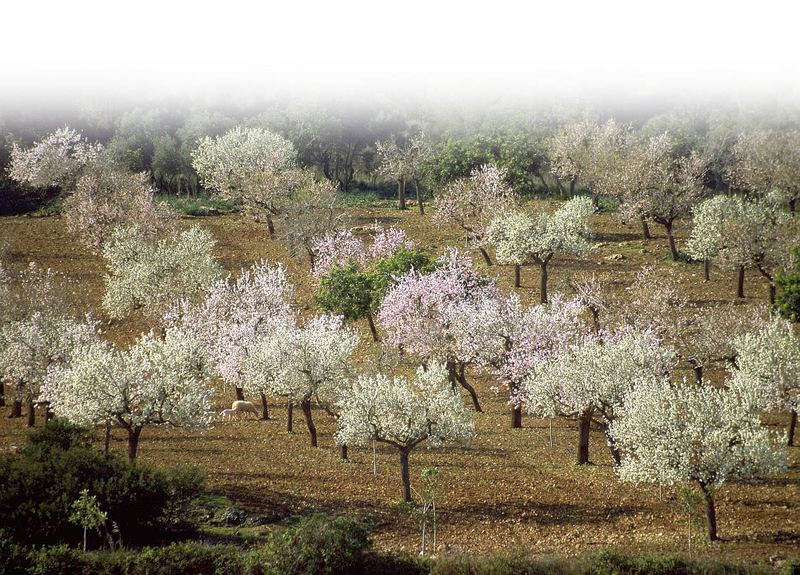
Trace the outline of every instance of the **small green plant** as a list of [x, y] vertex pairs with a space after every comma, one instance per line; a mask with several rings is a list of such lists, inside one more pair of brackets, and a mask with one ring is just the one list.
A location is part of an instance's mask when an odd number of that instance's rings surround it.
[[696, 526], [702, 529], [703, 521], [703, 496], [696, 490], [689, 486], [681, 486], [677, 491], [677, 503], [682, 513], [686, 516], [687, 522], [688, 556], [691, 560], [692, 554], [692, 541], [693, 527]]
[[800, 246], [793, 248], [794, 266], [793, 270], [782, 271], [777, 274], [775, 283], [777, 290], [774, 307], [777, 312], [782, 316], [794, 322], [800, 321]]
[[434, 554], [437, 548], [437, 528], [436, 505], [437, 499], [442, 491], [442, 487], [440, 470], [434, 466], [427, 466], [421, 471], [422, 486], [419, 496], [420, 502], [414, 509], [414, 513], [419, 519], [421, 526], [421, 537], [422, 535], [420, 555], [425, 555], [427, 547], [428, 526], [430, 525], [431, 535], [431, 548]]
[[80, 493], [80, 497], [72, 503], [72, 511], [69, 517], [69, 522], [79, 525], [83, 528], [83, 551], [86, 552], [87, 548], [87, 533], [89, 529], [100, 531], [100, 527], [104, 526], [107, 519], [107, 514], [101, 510], [99, 503], [94, 495], [90, 495], [88, 489], [83, 489]]

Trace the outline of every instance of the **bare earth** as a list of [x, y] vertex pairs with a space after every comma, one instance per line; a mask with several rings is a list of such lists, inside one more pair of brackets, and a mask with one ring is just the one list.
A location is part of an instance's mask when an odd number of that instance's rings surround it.
[[[438, 465], [446, 488], [438, 506], [442, 549], [475, 552], [528, 550], [574, 554], [610, 545], [629, 551], [686, 552], [686, 523], [672, 490], [635, 486], [617, 481], [602, 432], [592, 432], [591, 466], [574, 466], [577, 439], [573, 422], [553, 420], [553, 447], [550, 447], [549, 421], [526, 416], [523, 429], [510, 430], [510, 415], [503, 397], [491, 393], [491, 381], [477, 373], [472, 376], [486, 413], [476, 414], [477, 436], [468, 450], [415, 451], [411, 457], [413, 484], [423, 466]], [[379, 549], [417, 550], [419, 536], [416, 523], [397, 502], [400, 497], [399, 461], [395, 452], [379, 446], [374, 475], [372, 450], [350, 449], [350, 462], [340, 461], [333, 439], [334, 422], [319, 409], [314, 413], [320, 431], [320, 448], [310, 448], [302, 419], [295, 417], [295, 433], [285, 433], [285, 407], [271, 402], [271, 420], [219, 423], [205, 434], [174, 429], [145, 429], [140, 447], [140, 460], [160, 466], [193, 465], [206, 469], [211, 490], [243, 503], [284, 517], [317, 509], [356, 515], [376, 522], [375, 544]], [[757, 563], [800, 555], [800, 447], [791, 449], [791, 469], [787, 474], [758, 483], [726, 483], [717, 495], [721, 542], [701, 547], [701, 554]], [[594, 215], [597, 249], [588, 259], [557, 258], [550, 267], [550, 294], [568, 291], [566, 278], [598, 273], [616, 290], [624, 289], [645, 262], [676, 278], [692, 301], [711, 303], [733, 300], [736, 274], [713, 268], [711, 283], [702, 282], [702, 266], [670, 262], [663, 229], [652, 225], [655, 239], [644, 243], [638, 228], [620, 225], [615, 214]], [[19, 269], [31, 260], [65, 273], [77, 281], [76, 300], [103, 318], [99, 305], [103, 291], [103, 261], [72, 242], [59, 218], [0, 217], [0, 240], [10, 242], [13, 265]], [[301, 313], [313, 313], [314, 288], [305, 259], [291, 257], [283, 242], [268, 240], [264, 226], [237, 215], [182, 220], [181, 225], [198, 223], [210, 229], [218, 241], [216, 252], [225, 268], [234, 273], [261, 258], [284, 261], [297, 288]], [[356, 210], [356, 226], [376, 220], [398, 224], [422, 246], [438, 254], [448, 245], [463, 245], [455, 229], [438, 229], [426, 214], [422, 219], [413, 209], [406, 212], [386, 208]], [[124, 346], [151, 325], [145, 318], [135, 317], [106, 327], [107, 336]], [[24, 443], [25, 419], [0, 418], [0, 453]], [[768, 287], [757, 274], [748, 274], [746, 288], [749, 302], [765, 300]], [[537, 268], [523, 268], [524, 297], [537, 302], [539, 281]], [[514, 270], [504, 267], [486, 268], [477, 256], [476, 265], [495, 275], [509, 291]], [[220, 388], [217, 408], [222, 409], [232, 397], [231, 390]], [[120, 432], [114, 436], [113, 449], [124, 453], [125, 439]], [[359, 356], [363, 360], [369, 351], [367, 326], [360, 326], [366, 338]], [[532, 209], [552, 209], [553, 205], [537, 201]], [[688, 231], [678, 228], [679, 248]]]

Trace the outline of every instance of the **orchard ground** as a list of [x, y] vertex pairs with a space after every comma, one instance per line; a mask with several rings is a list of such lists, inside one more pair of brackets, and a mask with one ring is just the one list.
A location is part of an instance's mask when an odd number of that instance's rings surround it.
[[[550, 421], [525, 416], [522, 429], [512, 430], [505, 397], [491, 392], [492, 381], [473, 369], [472, 376], [485, 412], [474, 415], [477, 434], [469, 449], [417, 450], [411, 455], [412, 486], [419, 485], [419, 473], [425, 465], [439, 466], [444, 487], [438, 509], [440, 550], [479, 553], [526, 548], [538, 553], [575, 554], [610, 546], [633, 552], [686, 552], [687, 522], [672, 489], [622, 484], [615, 475], [603, 433], [592, 431], [590, 466], [575, 466], [577, 434], [573, 421], [553, 419], [553, 443], [550, 447]], [[270, 401], [270, 421], [246, 420], [217, 424], [204, 434], [171, 428], [145, 429], [140, 447], [140, 460], [159, 466], [192, 465], [206, 470], [211, 491], [278, 518], [319, 510], [352, 515], [375, 523], [374, 539], [377, 549], [418, 551], [419, 524], [399, 502], [401, 490], [397, 452], [378, 445], [373, 472], [373, 450], [350, 448], [350, 461], [340, 461], [333, 437], [335, 422], [321, 410], [315, 410], [321, 447], [311, 449], [302, 419], [295, 416], [295, 433], [286, 433], [286, 409], [280, 402]], [[663, 228], [651, 224], [654, 240], [643, 241], [639, 227], [622, 225], [615, 213], [593, 215], [595, 251], [585, 258], [556, 257], [550, 267], [550, 294], [571, 293], [568, 280], [597, 274], [611, 290], [621, 296], [643, 264], [655, 265], [662, 277], [674, 278], [692, 303], [711, 305], [734, 300], [736, 273], [712, 267], [712, 281], [704, 284], [702, 264], [672, 263]], [[727, 482], [716, 497], [722, 542], [696, 548], [699, 554], [759, 563], [800, 554], [800, 448], [791, 448], [789, 473], [759, 482]], [[100, 311], [104, 271], [103, 258], [86, 251], [68, 235], [62, 220], [57, 217], [0, 217], [0, 240], [10, 243], [13, 269], [18, 270], [33, 260], [75, 279], [75, 300], [104, 320], [105, 335], [120, 345], [128, 345], [154, 322], [137, 314], [121, 322], [108, 323]], [[266, 226], [234, 214], [222, 216], [181, 219], [180, 226], [198, 223], [215, 234], [217, 258], [232, 274], [262, 258], [285, 263], [297, 291], [298, 305], [303, 316], [313, 314], [315, 285], [304, 257], [292, 257], [284, 243], [267, 239]], [[429, 212], [421, 218], [413, 206], [404, 213], [388, 207], [351, 209], [352, 225], [364, 228], [374, 221], [400, 226], [422, 247], [438, 255], [448, 246], [465, 247], [457, 229], [432, 225]], [[0, 421], [0, 452], [7, 453], [24, 442], [25, 420], [2, 417]], [[745, 305], [767, 300], [767, 286], [756, 271], [747, 272]], [[485, 265], [477, 252], [471, 252], [477, 268], [498, 278], [504, 290], [512, 290], [513, 267]], [[538, 302], [538, 267], [523, 267], [521, 295], [526, 302]], [[234, 391], [220, 386], [216, 399], [217, 411], [229, 406]], [[365, 323], [358, 360], [367, 362], [372, 344]], [[123, 453], [126, 446], [124, 434], [117, 431], [111, 448]], [[532, 210], [554, 210], [556, 202], [532, 202]], [[676, 231], [680, 249], [689, 231], [680, 225]], [[703, 539], [698, 527], [694, 528], [693, 546]], [[711, 370], [706, 376], [719, 381], [722, 372]], [[784, 417], [771, 422], [785, 427]]]

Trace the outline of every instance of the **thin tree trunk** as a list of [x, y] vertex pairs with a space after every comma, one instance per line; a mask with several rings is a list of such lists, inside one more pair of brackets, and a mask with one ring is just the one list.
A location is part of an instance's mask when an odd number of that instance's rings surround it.
[[293, 430], [293, 404], [290, 399], [287, 405], [287, 432], [291, 433]]
[[570, 197], [574, 197], [575, 195], [578, 178], [574, 177], [570, 182]]
[[703, 366], [695, 363], [693, 363], [692, 366], [694, 372], [696, 383], [698, 384], [702, 383], [703, 379]]
[[142, 427], [138, 426], [128, 430], [129, 435], [128, 442], [128, 457], [130, 462], [134, 462], [136, 459], [138, 450], [138, 446]]
[[424, 207], [420, 189], [419, 181], [418, 179], [414, 179], [415, 190], [416, 198], [418, 204], [420, 215], [424, 215]]
[[643, 236], [646, 240], [648, 240], [652, 239], [652, 236], [650, 232], [648, 222], [646, 217], [642, 215], [641, 220]]
[[589, 463], [589, 442], [590, 430], [591, 416], [589, 412], [585, 412], [578, 419], [579, 435], [577, 464], [585, 464]]
[[374, 341], [379, 343], [380, 339], [377, 331], [371, 311], [368, 311], [366, 317], [370, 331]]
[[345, 444], [341, 445], [340, 446], [340, 458], [343, 460], [348, 460], [348, 446]]
[[26, 427], [31, 428], [35, 426], [35, 408], [34, 403], [32, 398], [27, 400], [27, 418]]
[[456, 377], [462, 387], [468, 391], [472, 400], [475, 412], [482, 412], [482, 409], [479, 403], [478, 397], [476, 391], [473, 386], [469, 384], [465, 376], [465, 366], [461, 365], [459, 369]]
[[546, 195], [550, 195], [551, 194], [551, 190], [544, 177], [542, 173], [537, 171], [536, 175], [540, 181], [541, 184], [544, 190]]
[[402, 176], [398, 182], [398, 188], [399, 210], [406, 210], [405, 185], [405, 178]]
[[775, 304], [776, 294], [776, 287], [774, 283], [770, 282], [769, 285], [769, 297], [770, 305], [774, 305]]
[[709, 541], [715, 541], [719, 539], [717, 533], [717, 525], [715, 505], [713, 494], [706, 485], [701, 483], [700, 486], [705, 499], [708, 532]]
[[791, 409], [790, 414], [790, 419], [788, 431], [788, 438], [787, 442], [788, 446], [794, 446], [794, 439], [798, 416], [797, 411]]
[[744, 292], [745, 270], [744, 266], [739, 266], [738, 272], [737, 289], [737, 298], [744, 298], [745, 296]]
[[104, 442], [104, 454], [108, 454], [110, 450], [111, 432], [111, 425], [108, 420], [105, 425]]
[[540, 268], [541, 272], [540, 277], [540, 303], [545, 305], [548, 301], [547, 285], [548, 279], [548, 262], [540, 263]]
[[676, 247], [673, 231], [673, 225], [674, 224], [670, 223], [665, 225], [667, 233], [672, 261], [679, 261], [679, 253]]
[[259, 392], [261, 401], [262, 409], [262, 415], [261, 420], [270, 420], [268, 405], [266, 396], [263, 392]]
[[242, 401], [245, 399], [243, 391], [243, 388], [239, 387], [235, 387], [235, 399], [238, 401]]
[[514, 267], [514, 287], [517, 288], [521, 287], [521, 266], [517, 263]]
[[304, 399], [301, 403], [301, 407], [308, 429], [310, 436], [310, 443], [311, 447], [317, 447], [317, 432], [316, 427], [313, 421], [312, 414], [311, 399]]
[[619, 466], [621, 461], [621, 455], [619, 450], [616, 446], [610, 433], [609, 425], [604, 425], [604, 431], [612, 458], [614, 462], [615, 466]]
[[5, 387], [4, 383], [0, 380], [0, 407], [4, 407], [6, 406], [5, 395]]
[[522, 405], [515, 405], [512, 409], [512, 423], [511, 427], [514, 429], [522, 428]]
[[411, 496], [409, 462], [409, 448], [404, 448], [400, 450], [401, 477], [403, 486], [403, 500], [410, 503], [412, 500]]
[[710, 280], [710, 261], [707, 257], [703, 262], [704, 272], [704, 281], [707, 281], [706, 282]]
[[275, 233], [275, 231], [273, 219], [271, 214], [267, 214], [266, 218], [269, 237], [269, 239], [274, 239]]
[[481, 246], [479, 246], [478, 249], [482, 256], [487, 266], [492, 266], [493, 264], [491, 259], [486, 250]]
[[12, 400], [12, 405], [10, 413], [8, 417], [11, 418], [18, 418], [22, 416], [22, 401], [17, 399]]
[[797, 198], [791, 198], [788, 202], [788, 206], [791, 213], [793, 214], [796, 212], [796, 208]]

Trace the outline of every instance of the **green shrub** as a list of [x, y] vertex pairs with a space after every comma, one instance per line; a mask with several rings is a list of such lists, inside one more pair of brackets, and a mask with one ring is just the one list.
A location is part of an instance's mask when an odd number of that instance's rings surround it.
[[359, 571], [363, 563], [364, 554], [369, 544], [366, 528], [356, 521], [345, 517], [331, 517], [324, 514], [316, 514], [302, 519], [295, 525], [271, 537], [265, 557], [268, 567], [280, 575], [345, 575]]
[[[71, 507], [83, 488], [96, 497], [102, 511], [108, 514], [108, 522], [104, 530], [109, 531], [115, 527], [125, 544], [141, 544], [158, 542], [195, 526], [198, 518], [190, 511], [202, 492], [203, 478], [197, 471], [159, 471], [140, 464], [133, 467], [127, 460], [89, 448], [87, 432], [55, 420], [30, 435], [28, 442], [18, 455], [0, 459], [0, 514], [0, 528], [10, 540], [25, 545], [76, 543], [82, 539], [82, 528], [68, 522]], [[93, 534], [93, 545], [106, 539]]]
[[793, 270], [778, 273], [775, 281], [777, 290], [775, 304], [775, 310], [782, 316], [794, 322], [800, 321], [800, 245], [793, 250], [795, 261], [795, 266]]
[[800, 575], [800, 556], [787, 562], [784, 566], [783, 572], [787, 575]]
[[240, 202], [224, 200], [211, 196], [204, 195], [194, 196], [180, 196], [165, 194], [157, 196], [157, 201], [166, 203], [173, 211], [190, 216], [201, 217], [228, 214], [240, 211]]
[[27, 571], [28, 560], [27, 562], [28, 551], [23, 547], [8, 540], [4, 533], [0, 531], [0, 575], [24, 575]]
[[245, 575], [247, 571], [246, 553], [234, 546], [228, 545], [206, 545], [193, 542], [174, 544], [160, 548], [145, 548], [131, 557], [126, 566], [126, 573], [140, 575]]
[[64, 545], [46, 547], [36, 551], [32, 551], [29, 558], [30, 562], [30, 568], [28, 572], [32, 575], [94, 575], [93, 562], [91, 556], [75, 548]]

